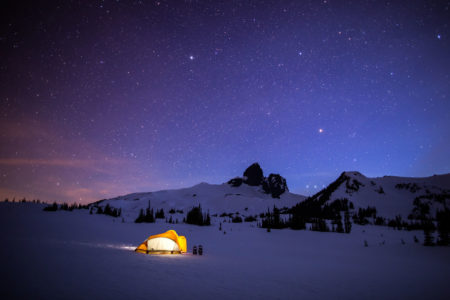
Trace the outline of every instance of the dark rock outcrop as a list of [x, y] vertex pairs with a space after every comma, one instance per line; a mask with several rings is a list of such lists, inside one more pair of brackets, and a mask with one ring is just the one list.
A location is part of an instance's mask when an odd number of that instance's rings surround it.
[[267, 194], [271, 194], [273, 198], [279, 198], [281, 194], [288, 190], [285, 178], [278, 174], [270, 174], [269, 177], [264, 177], [263, 171], [258, 163], [254, 163], [246, 169], [242, 177], [236, 177], [226, 182], [230, 185], [234, 187], [239, 187], [244, 183], [250, 186], [262, 186], [263, 191]]
[[229, 184], [234, 187], [238, 187], [243, 183], [243, 179], [239, 177], [236, 177], [232, 179], [227, 182]]
[[282, 194], [286, 191], [288, 191], [288, 189], [285, 178], [278, 174], [270, 174], [269, 177], [265, 178], [262, 185], [263, 189], [267, 194], [271, 194], [273, 198], [279, 198], [281, 194]]
[[251, 186], [257, 186], [261, 185], [264, 179], [263, 172], [263, 171], [258, 163], [254, 163], [246, 169], [243, 175], [244, 175], [244, 183], [245, 183]]

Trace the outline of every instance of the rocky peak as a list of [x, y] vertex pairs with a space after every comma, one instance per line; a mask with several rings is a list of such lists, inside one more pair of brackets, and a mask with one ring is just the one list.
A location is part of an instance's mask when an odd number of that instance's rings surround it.
[[258, 163], [254, 163], [246, 169], [243, 175], [244, 177], [244, 183], [245, 183], [251, 186], [257, 186], [261, 185], [264, 179], [263, 172], [263, 171]]
[[273, 198], [279, 198], [281, 194], [282, 194], [286, 191], [288, 191], [288, 189], [285, 178], [278, 174], [270, 174], [269, 177], [265, 178], [262, 186], [265, 192], [272, 195]]
[[238, 187], [244, 183], [250, 186], [262, 186], [263, 191], [267, 194], [271, 194], [273, 198], [279, 198], [281, 194], [288, 190], [287, 184], [285, 178], [278, 174], [270, 174], [269, 177], [264, 177], [262, 169], [258, 163], [254, 163], [246, 169], [242, 177], [236, 177], [228, 181], [228, 185], [229, 184], [234, 187]]

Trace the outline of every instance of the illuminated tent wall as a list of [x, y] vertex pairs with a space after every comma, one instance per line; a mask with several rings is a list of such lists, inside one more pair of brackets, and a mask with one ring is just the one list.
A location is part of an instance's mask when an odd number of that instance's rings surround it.
[[187, 251], [187, 244], [185, 236], [179, 236], [174, 230], [170, 230], [164, 233], [150, 236], [140, 245], [135, 249], [136, 252], [148, 254], [180, 254]]

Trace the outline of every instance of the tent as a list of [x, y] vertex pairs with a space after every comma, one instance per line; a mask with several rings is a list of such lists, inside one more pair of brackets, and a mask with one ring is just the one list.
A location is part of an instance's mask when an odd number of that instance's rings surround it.
[[180, 254], [187, 251], [187, 245], [185, 236], [180, 236], [173, 230], [166, 231], [168, 232], [155, 235], [149, 237], [140, 245], [134, 250], [137, 252], [147, 254]]

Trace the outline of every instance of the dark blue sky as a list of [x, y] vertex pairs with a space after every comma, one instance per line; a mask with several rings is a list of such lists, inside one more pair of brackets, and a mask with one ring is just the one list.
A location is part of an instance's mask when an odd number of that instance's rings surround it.
[[0, 62], [0, 196], [38, 198], [49, 201], [85, 202], [132, 192], [185, 187], [201, 182], [220, 183], [241, 174], [250, 163], [259, 162], [267, 175], [272, 172], [285, 176], [291, 192], [313, 194], [345, 170], [357, 170], [368, 176], [426, 176], [450, 172], [450, 42], [449, 35], [450, 5], [448, 1], [331, 1], [60, 1], [20, 1], [1, 1]]

